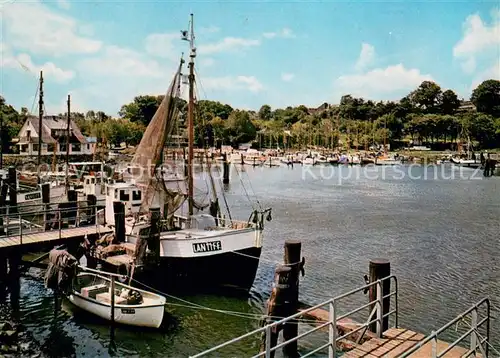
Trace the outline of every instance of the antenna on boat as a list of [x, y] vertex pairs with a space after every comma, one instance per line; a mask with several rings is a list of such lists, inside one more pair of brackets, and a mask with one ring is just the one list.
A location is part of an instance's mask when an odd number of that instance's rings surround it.
[[66, 166], [65, 170], [66, 188], [66, 193], [68, 192], [69, 188], [69, 180], [68, 176], [69, 164], [69, 156], [70, 136], [70, 96], [68, 93], [67, 100], [67, 128], [66, 149]]
[[[196, 48], [194, 44], [195, 37], [194, 32], [194, 15], [190, 13], [189, 31], [181, 31], [182, 40], [189, 41], [190, 45], [190, 50], [189, 73], [188, 79], [189, 89], [188, 116], [188, 219], [193, 215], [194, 193], [193, 171], [194, 145], [194, 126], [193, 122], [194, 112], [194, 83], [195, 79], [194, 70], [194, 60], [196, 56]], [[189, 219], [188, 224], [189, 226]]]
[[41, 159], [42, 141], [42, 129], [43, 111], [44, 105], [43, 94], [43, 71], [40, 71], [39, 88], [39, 116], [38, 139], [38, 153], [37, 162], [38, 170], [37, 168], [38, 176], [38, 181], [39, 185], [41, 183], [40, 174]]

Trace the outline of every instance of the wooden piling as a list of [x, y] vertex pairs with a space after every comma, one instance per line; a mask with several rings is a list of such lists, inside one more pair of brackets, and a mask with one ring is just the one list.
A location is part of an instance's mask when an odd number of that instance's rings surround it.
[[[385, 259], [374, 259], [369, 262], [369, 282], [371, 283], [389, 276], [391, 275], [390, 262]], [[385, 280], [382, 284], [382, 297], [386, 296], [390, 294], [390, 280]], [[369, 288], [369, 302], [376, 301], [377, 297], [377, 286], [375, 285]], [[387, 315], [390, 310], [390, 297], [388, 297], [383, 300], [383, 315]], [[383, 318], [382, 323], [382, 332], [387, 331], [389, 324], [389, 316]], [[370, 325], [369, 330], [376, 333], [377, 324], [376, 322]], [[375, 302], [370, 305], [370, 311], [377, 303]], [[375, 318], [374, 316], [372, 320]]]
[[77, 205], [78, 207], [77, 199], [78, 201], [77, 192], [74, 190], [68, 190], [67, 193], [68, 204], [69, 208], [68, 213], [68, 217], [67, 215], [69, 225], [74, 225], [76, 224], [77, 212]]
[[227, 160], [227, 153], [223, 153], [223, 184], [229, 184], [229, 164]]
[[[287, 291], [288, 295], [287, 299], [288, 303], [286, 306], [287, 310], [286, 317], [294, 314], [298, 311], [299, 305], [299, 274], [302, 268], [301, 257], [301, 242], [296, 240], [286, 240], [284, 248], [285, 249], [284, 260], [285, 264], [292, 269], [289, 276], [289, 287]], [[295, 319], [284, 324], [283, 331], [283, 335], [284, 341], [292, 339], [298, 336], [298, 323]], [[298, 350], [298, 344], [297, 340], [287, 344], [283, 348], [284, 355], [288, 357], [299, 357]]]
[[95, 195], [91, 194], [87, 195], [87, 216], [89, 224], [95, 224], [96, 222], [96, 217], [97, 209], [96, 207], [97, 203], [97, 199]]
[[10, 210], [9, 208], [10, 213], [14, 214], [18, 213], [17, 204], [17, 175], [15, 167], [9, 167], [8, 172], [8, 177], [7, 181], [9, 186], [9, 202]]
[[114, 201], [113, 204], [114, 215], [115, 227], [115, 240], [118, 242], [124, 242], [125, 240], [125, 208], [124, 203], [123, 203], [119, 201]]
[[50, 185], [49, 183], [45, 183], [41, 185], [42, 197], [42, 206], [44, 214], [43, 213], [44, 230], [49, 230], [49, 219], [48, 214], [50, 202]]
[[[272, 292], [267, 304], [266, 318], [262, 323], [266, 325], [279, 320], [289, 315], [289, 308], [287, 308], [287, 300], [291, 271], [292, 273], [292, 267], [280, 265], [276, 269], [274, 282]], [[266, 352], [266, 341], [270, 342], [270, 348], [277, 346], [279, 331], [283, 328], [275, 325], [270, 331], [270, 335], [269, 340], [264, 331], [262, 336], [260, 352]], [[270, 355], [271, 358], [275, 356], [275, 350]]]

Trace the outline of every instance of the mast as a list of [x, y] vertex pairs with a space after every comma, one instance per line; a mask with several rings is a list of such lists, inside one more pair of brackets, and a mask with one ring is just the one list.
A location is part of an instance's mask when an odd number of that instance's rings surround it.
[[193, 121], [194, 113], [194, 83], [195, 79], [194, 70], [194, 60], [196, 56], [196, 49], [194, 45], [194, 40], [195, 38], [194, 33], [193, 14], [190, 14], [190, 32], [189, 36], [190, 48], [189, 77], [188, 75], [189, 83], [189, 92], [188, 115], [188, 217], [192, 217], [193, 213], [194, 189], [193, 173], [194, 143], [194, 125]]
[[68, 93], [67, 102], [67, 126], [66, 147], [66, 166], [65, 170], [66, 184], [66, 191], [70, 190], [69, 189], [69, 181], [68, 177], [69, 165], [69, 156], [70, 136], [70, 96]]
[[[38, 153], [37, 164], [38, 168], [37, 172], [40, 174], [41, 159], [42, 143], [42, 131], [43, 109], [44, 105], [43, 96], [43, 71], [40, 71], [39, 88], [39, 118], [38, 139]], [[38, 181], [40, 184], [40, 175], [39, 174], [38, 176]]]

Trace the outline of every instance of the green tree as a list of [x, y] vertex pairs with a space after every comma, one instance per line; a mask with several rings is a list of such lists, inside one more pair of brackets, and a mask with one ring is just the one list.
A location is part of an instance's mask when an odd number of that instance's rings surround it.
[[256, 129], [250, 118], [248, 111], [234, 110], [231, 114], [228, 119], [227, 127], [230, 138], [231, 143], [236, 146], [241, 143], [245, 143], [254, 140], [256, 135]]
[[434, 82], [430, 81], [423, 81], [417, 89], [413, 91], [410, 95], [410, 99], [415, 106], [420, 109], [425, 113], [437, 113], [439, 109], [442, 99], [442, 91], [439, 85]]
[[259, 110], [258, 115], [259, 119], [264, 120], [270, 120], [272, 117], [272, 111], [270, 106], [266, 104], [264, 106], [263, 104]]
[[447, 115], [451, 115], [455, 114], [457, 110], [460, 106], [460, 101], [454, 91], [453, 91], [449, 89], [442, 93], [441, 105], [440, 112], [443, 114]]
[[157, 110], [164, 96], [143, 95], [141, 96], [136, 96], [132, 102], [128, 104], [122, 106], [119, 112], [120, 117], [128, 119], [132, 122], [139, 122], [147, 126], [153, 117]]
[[472, 92], [471, 100], [474, 104], [479, 112], [491, 115], [495, 117], [500, 117], [500, 81], [491, 79], [483, 82]]

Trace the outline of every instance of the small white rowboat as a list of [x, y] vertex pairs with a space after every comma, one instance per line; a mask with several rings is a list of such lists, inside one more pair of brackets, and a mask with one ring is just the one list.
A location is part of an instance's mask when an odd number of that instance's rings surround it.
[[[136, 326], [158, 328], [161, 324], [164, 314], [165, 297], [120, 283], [115, 280], [114, 305], [114, 319], [117, 323]], [[75, 305], [80, 308], [107, 320], [111, 320], [111, 279], [97, 274], [84, 272], [77, 275], [70, 294], [68, 295], [68, 299]]]

